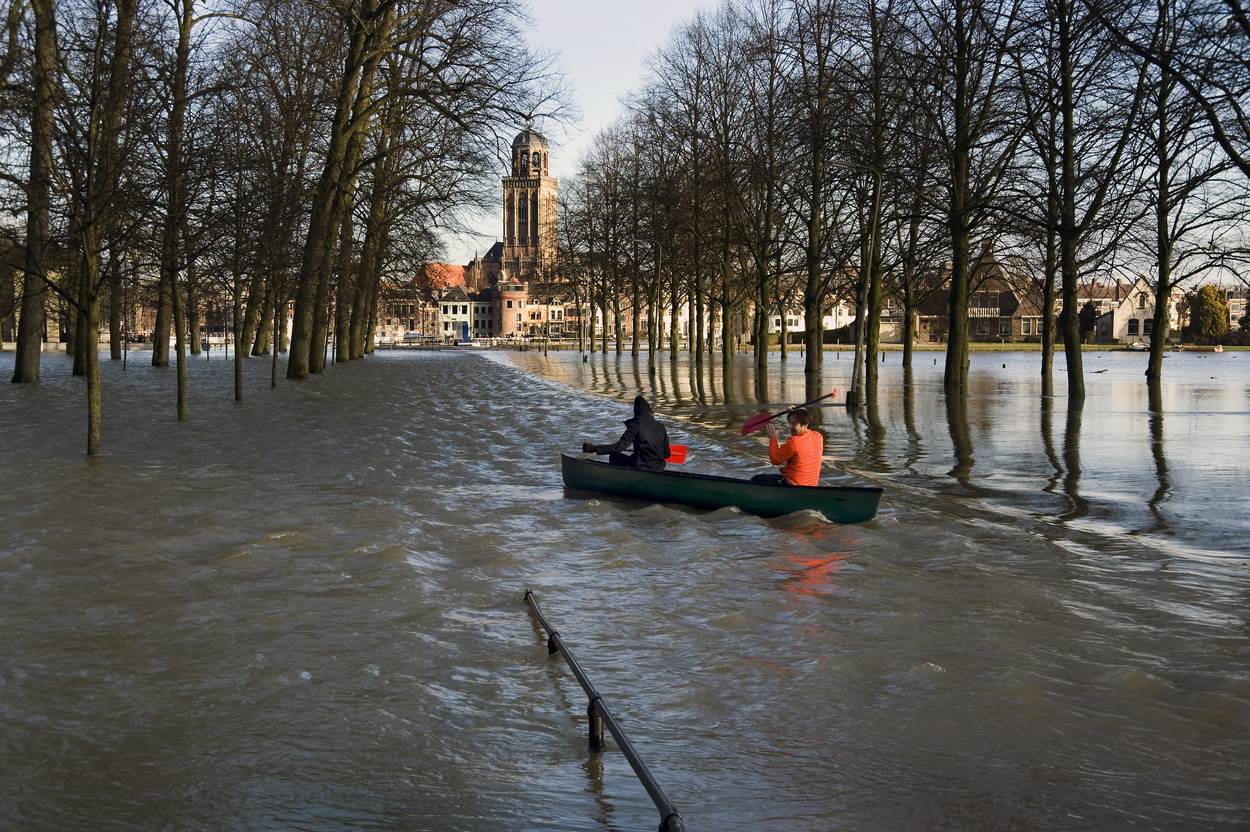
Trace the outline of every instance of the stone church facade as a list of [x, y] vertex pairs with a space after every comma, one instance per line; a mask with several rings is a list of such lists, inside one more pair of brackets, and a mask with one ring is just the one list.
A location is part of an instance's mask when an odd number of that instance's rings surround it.
[[[429, 264], [425, 270], [437, 286], [423, 302], [416, 302], [416, 291], [395, 299], [399, 306], [387, 302], [378, 324], [378, 341], [426, 340], [453, 341], [484, 337], [518, 337], [565, 328], [564, 300], [551, 293], [557, 254], [557, 180], [549, 175], [549, 144], [546, 138], [528, 126], [514, 137], [511, 148], [510, 175], [502, 178], [502, 237], [485, 253], [465, 265]], [[429, 314], [418, 314], [417, 305], [428, 309]]]

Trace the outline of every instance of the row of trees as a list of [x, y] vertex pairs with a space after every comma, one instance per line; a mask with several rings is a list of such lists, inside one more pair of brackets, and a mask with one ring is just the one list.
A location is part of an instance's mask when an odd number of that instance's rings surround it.
[[[1066, 352], [1069, 399], [1084, 400], [1077, 288], [1092, 277], [1148, 274], [1156, 295], [1148, 378], [1158, 382], [1168, 331], [1168, 304], [1175, 285], [1198, 276], [1241, 275], [1250, 258], [1244, 223], [1250, 210], [1250, 126], [1246, 80], [1250, 75], [1250, 26], [1236, 0], [730, 0], [716, 11], [695, 16], [655, 55], [647, 83], [630, 98], [626, 116], [598, 135], [574, 182], [566, 184], [560, 231], [566, 277], [605, 314], [625, 297], [637, 327], [639, 309], [669, 308], [673, 332], [680, 303], [693, 306], [691, 342], [697, 360], [714, 349], [704, 324], [719, 320], [725, 356], [736, 333], [750, 332], [761, 369], [765, 361], [767, 318], [773, 311], [800, 303], [805, 313], [806, 368], [815, 371], [822, 360], [822, 312], [835, 297], [850, 298], [856, 307], [856, 378], [874, 384], [883, 295], [895, 296], [904, 310], [905, 363], [910, 363], [912, 313], [930, 292], [943, 291], [948, 309], [946, 392], [961, 395], [967, 378], [970, 300], [986, 253], [1022, 265], [1041, 298], [1043, 391], [1052, 393], [1052, 344], [1057, 334]], [[654, 351], [662, 323], [648, 315], [648, 346]]]
[[242, 353], [267, 354], [286, 330], [285, 311], [294, 308], [286, 376], [296, 380], [324, 370], [331, 338], [337, 361], [359, 359], [367, 349], [380, 289], [394, 274], [410, 274], [439, 252], [439, 231], [456, 228], [465, 210], [490, 205], [498, 160], [507, 156], [509, 127], [535, 114], [560, 118], [561, 87], [550, 58], [526, 49], [524, 13], [508, 0], [458, 0], [430, 4], [413, 0], [235, 0], [234, 4], [184, 0], [13, 0], [6, 21], [0, 77], [7, 210], [23, 227], [5, 265], [20, 275], [15, 382], [37, 382], [49, 291], [71, 309], [69, 332], [75, 372], [88, 380], [88, 453], [99, 449], [101, 425], [97, 347], [106, 314], [114, 358], [120, 358], [127, 296], [150, 297], [157, 309], [152, 363], [166, 366], [173, 332], [178, 370], [178, 417], [187, 418], [185, 364], [188, 341], [199, 336], [198, 297], [209, 292], [231, 298], [236, 349], [235, 397], [242, 399]]

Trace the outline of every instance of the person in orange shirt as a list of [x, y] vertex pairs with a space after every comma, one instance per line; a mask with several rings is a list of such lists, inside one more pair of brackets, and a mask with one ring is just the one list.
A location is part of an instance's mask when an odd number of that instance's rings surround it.
[[787, 484], [793, 486], [818, 486], [823, 452], [823, 435], [810, 428], [811, 414], [806, 408], [797, 408], [788, 413], [787, 420], [792, 436], [783, 444], [778, 445], [778, 431], [771, 421], [765, 427], [769, 440], [769, 459], [772, 464], [782, 466], [780, 474], [762, 474], [752, 477], [753, 482], [777, 484]]

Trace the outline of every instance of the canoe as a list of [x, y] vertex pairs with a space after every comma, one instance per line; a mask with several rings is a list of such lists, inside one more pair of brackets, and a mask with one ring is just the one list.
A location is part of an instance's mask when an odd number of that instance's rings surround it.
[[803, 510], [814, 510], [836, 523], [856, 523], [872, 520], [878, 509], [883, 488], [875, 486], [832, 486], [802, 487], [757, 483], [742, 479], [667, 470], [659, 472], [642, 471], [561, 453], [562, 477], [567, 489], [608, 494], [645, 501], [676, 503], [709, 509], [733, 507], [764, 517], [776, 517]]

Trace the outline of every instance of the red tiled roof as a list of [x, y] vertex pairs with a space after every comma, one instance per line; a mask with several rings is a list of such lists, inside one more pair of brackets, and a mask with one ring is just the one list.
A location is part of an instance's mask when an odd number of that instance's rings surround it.
[[453, 287], [466, 288], [465, 266], [445, 263], [427, 263], [425, 267], [427, 278], [432, 289], [447, 289]]

